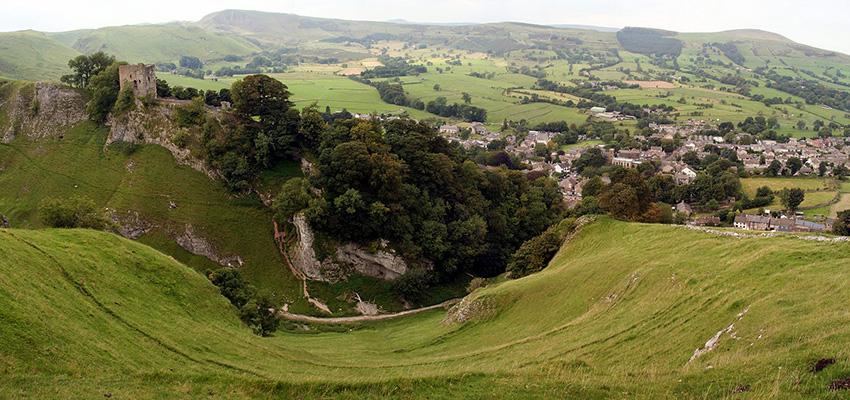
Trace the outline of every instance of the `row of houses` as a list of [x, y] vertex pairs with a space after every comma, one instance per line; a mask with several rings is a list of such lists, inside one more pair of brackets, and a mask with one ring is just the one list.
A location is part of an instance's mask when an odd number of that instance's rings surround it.
[[734, 227], [739, 229], [759, 231], [798, 232], [824, 232], [832, 230], [833, 220], [827, 220], [823, 223], [819, 223], [805, 220], [801, 218], [791, 218], [744, 214], [739, 214], [734, 221]]

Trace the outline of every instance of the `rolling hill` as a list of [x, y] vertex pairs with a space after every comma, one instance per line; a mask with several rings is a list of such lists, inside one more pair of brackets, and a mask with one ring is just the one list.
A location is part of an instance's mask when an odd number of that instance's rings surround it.
[[[631, 224], [602, 219], [586, 227], [561, 250], [546, 271], [521, 279], [498, 283], [475, 292], [451, 312], [436, 311], [400, 320], [337, 329], [297, 327], [269, 338], [256, 337], [241, 325], [232, 308], [201, 275], [146, 246], [103, 233], [83, 230], [0, 230], [0, 366], [6, 378], [0, 384], [0, 397], [30, 398], [281, 398], [452, 398], [463, 392], [465, 398], [843, 398], [847, 392], [829, 390], [830, 383], [850, 376], [848, 289], [850, 244], [809, 241], [789, 236], [774, 238], [733, 238], [671, 226]], [[835, 358], [835, 363], [818, 372], [811, 371], [818, 360]]]
[[13, 79], [52, 80], [57, 82], [62, 75], [67, 73], [67, 64], [68, 60], [78, 55], [77, 51], [55, 40], [47, 34], [33, 31], [19, 31], [21, 32], [0, 33], [0, 77]]
[[169, 23], [154, 25], [138, 25], [110, 27], [93, 30], [83, 30], [52, 34], [56, 40], [84, 54], [102, 51], [112, 54], [122, 60], [150, 62], [176, 61], [182, 56], [193, 56], [205, 60], [218, 59], [228, 55], [245, 56], [260, 49], [240, 36], [215, 34], [194, 25], [179, 23]]
[[[16, 79], [56, 79], [64, 70], [67, 59], [77, 54], [104, 50], [130, 62], [175, 62], [182, 55], [196, 56], [205, 61], [216, 61], [225, 56], [246, 56], [263, 50], [296, 49], [299, 54], [338, 58], [343, 61], [360, 59], [371, 56], [367, 45], [379, 41], [394, 40], [458, 50], [502, 54], [514, 51], [547, 48], [559, 51], [605, 51], [622, 48], [613, 29], [572, 25], [544, 26], [512, 22], [487, 24], [435, 25], [403, 23], [341, 20], [244, 10], [226, 10], [210, 14], [195, 22], [132, 25], [56, 33], [20, 32], [0, 33], [0, 48], [6, 50], [0, 54], [0, 76]], [[748, 58], [750, 67], [769, 62], [780, 63], [780, 58], [797, 59], [802, 55], [809, 59], [807, 65], [823, 60], [829, 66], [850, 64], [850, 57], [838, 53], [798, 44], [772, 33], [752, 30], [741, 30], [716, 33], [675, 33], [675, 40], [681, 40], [686, 48], [698, 49], [707, 43], [733, 43]], [[347, 41], [355, 46], [340, 46]]]

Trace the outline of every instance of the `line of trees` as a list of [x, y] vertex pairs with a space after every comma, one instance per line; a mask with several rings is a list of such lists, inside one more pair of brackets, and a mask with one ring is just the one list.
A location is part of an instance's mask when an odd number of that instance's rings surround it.
[[441, 96], [427, 103], [425, 110], [429, 112], [440, 116], [458, 118], [468, 122], [485, 122], [487, 118], [487, 112], [485, 109], [467, 104], [455, 103], [449, 104], [446, 98]]

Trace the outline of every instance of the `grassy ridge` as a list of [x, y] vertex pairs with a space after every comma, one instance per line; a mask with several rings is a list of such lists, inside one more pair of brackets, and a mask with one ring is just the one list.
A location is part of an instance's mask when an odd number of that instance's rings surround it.
[[61, 76], [68, 73], [67, 61], [80, 53], [70, 47], [55, 41], [46, 34], [33, 31], [21, 31], [19, 32], [0, 32], [0, 77], [12, 79], [39, 80], [54, 80], [58, 81]]
[[[189, 269], [139, 244], [92, 231], [0, 231], [0, 251], [10, 256], [0, 259], [0, 366], [9, 378], [0, 383], [0, 396], [31, 395], [35, 397], [94, 397], [110, 391], [121, 398], [195, 397], [268, 398], [297, 394], [307, 398], [455, 398], [461, 393], [468, 398], [726, 398], [737, 387], [749, 387], [744, 398], [839, 398], [844, 394], [825, 389], [831, 380], [850, 375], [848, 340], [850, 321], [844, 302], [850, 291], [843, 283], [850, 277], [848, 244], [826, 244], [790, 238], [742, 239], [719, 237], [675, 227], [632, 224], [603, 220], [588, 226], [557, 255], [550, 268], [537, 275], [488, 287], [473, 294], [477, 318], [463, 325], [444, 325], [442, 311], [350, 330], [310, 334], [281, 332], [267, 339], [251, 336], [211, 285]], [[734, 321], [734, 338], [724, 333], [716, 349], [688, 364], [693, 351]], [[807, 371], [821, 357], [836, 357], [837, 364], [816, 375]]]
[[94, 30], [74, 31], [52, 34], [57, 40], [84, 53], [90, 53], [103, 50], [115, 55], [118, 59], [133, 63], [177, 62], [182, 55], [199, 57], [203, 60], [217, 59], [229, 55], [243, 56], [256, 52], [260, 49], [243, 38], [233, 35], [226, 36], [210, 32], [199, 27], [178, 23], [153, 25], [134, 25], [102, 28]]

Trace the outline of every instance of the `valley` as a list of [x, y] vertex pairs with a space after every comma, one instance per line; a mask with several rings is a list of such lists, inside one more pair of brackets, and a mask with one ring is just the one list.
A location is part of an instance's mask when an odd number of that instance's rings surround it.
[[[0, 398], [115, 399], [457, 399], [843, 399], [850, 391], [850, 286], [850, 55], [810, 46], [766, 30], [744, 29], [697, 33], [628, 26], [621, 28], [517, 22], [425, 23], [308, 17], [295, 14], [229, 9], [182, 21], [57, 30], [0, 32], [0, 372]], [[182, 7], [209, 8], [175, 3], [165, 10], [179, 16]]]
[[[471, 309], [462, 322], [447, 322], [444, 310], [352, 328], [279, 333], [272, 338], [259, 338], [242, 329], [212, 285], [186, 267], [142, 245], [93, 231], [1, 231], [0, 247], [8, 257], [0, 261], [2, 293], [3, 336], [21, 339], [3, 343], [3, 364], [8, 376], [0, 391], [13, 397], [22, 393], [16, 387], [40, 388], [28, 393], [33, 396], [100, 397], [107, 393], [120, 397], [151, 398], [163, 395], [188, 399], [202, 394], [232, 398], [270, 398], [295, 393], [312, 397], [377, 398], [388, 396], [415, 398], [449, 397], [459, 389], [476, 399], [496, 396], [605, 398], [627, 396], [637, 398], [675, 397], [679, 398], [726, 397], [743, 387], [748, 397], [769, 397], [779, 389], [785, 398], [841, 398], [826, 387], [847, 372], [847, 351], [841, 340], [848, 326], [843, 304], [848, 245], [811, 242], [788, 237], [775, 239], [736, 239], [664, 226], [622, 223], [604, 219], [585, 227], [554, 259], [551, 267], [538, 275], [484, 287], [460, 305]], [[734, 321], [734, 330], [720, 335], [717, 347], [692, 361], [688, 359], [716, 333]], [[808, 370], [821, 357], [843, 360], [816, 374]], [[31, 268], [14, 268], [23, 261]]]

